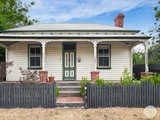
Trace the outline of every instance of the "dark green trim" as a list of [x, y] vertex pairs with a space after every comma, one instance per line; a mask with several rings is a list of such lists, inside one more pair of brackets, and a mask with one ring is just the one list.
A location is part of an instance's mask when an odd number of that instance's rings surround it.
[[[111, 69], [111, 58], [112, 60], [111, 55], [111, 44], [98, 44], [97, 46], [97, 69]], [[110, 51], [110, 58], [109, 63], [110, 61], [110, 66], [103, 67], [99, 67], [98, 64], [99, 66], [98, 59], [98, 53], [99, 55], [98, 50], [99, 46], [100, 46], [103, 45], [109, 46], [110, 50], [109, 53]]]
[[[69, 52], [74, 52], [75, 55], [74, 60], [75, 68], [74, 66], [74, 70], [75, 78], [74, 76], [75, 79], [74, 80], [70, 79], [73, 81], [75, 81], [76, 80], [77, 76], [77, 72], [76, 71], [77, 67], [76, 54], [77, 50], [76, 49], [77, 49], [77, 45], [76, 42], [63, 42], [62, 45], [62, 75], [63, 73], [62, 77], [63, 75], [63, 80], [66, 81], [68, 80], [65, 80], [65, 75], [64, 71], [65, 69], [64, 65], [65, 65], [64, 53], [68, 51]], [[74, 44], [75, 45], [75, 50], [64, 50], [64, 45], [66, 45], [67, 44]]]
[[42, 67], [39, 68], [39, 67], [35, 68], [28, 68], [28, 70], [42, 70]]
[[91, 36], [67, 36], [63, 35], [65, 36], [0, 36], [0, 38], [7, 39], [17, 39], [15, 40], [20, 39], [26, 39], [24, 38], [29, 39], [54, 39], [52, 38], [57, 39], [82, 39], [86, 38], [87, 40], [87, 38], [98, 39], [149, 39], [152, 37], [148, 36], [93, 36], [95, 37]]
[[123, 30], [9, 30], [1, 31], [1, 33], [9, 33], [14, 32], [12, 33], [17, 32], [133, 32], [137, 33], [141, 31], [139, 30], [125, 30], [121, 29]]
[[97, 69], [105, 69], [103, 70], [108, 69], [113, 69], [111, 67], [103, 68], [97, 67]]
[[[42, 68], [42, 45], [40, 44], [28, 44], [28, 57], [27, 56], [28, 60], [28, 69], [31, 70], [41, 70]], [[29, 62], [30, 64], [29, 60], [31, 60], [29, 58], [30, 57], [29, 54], [30, 49], [29, 51], [30, 46], [40, 46], [41, 48], [41, 66], [39, 67], [30, 67]]]

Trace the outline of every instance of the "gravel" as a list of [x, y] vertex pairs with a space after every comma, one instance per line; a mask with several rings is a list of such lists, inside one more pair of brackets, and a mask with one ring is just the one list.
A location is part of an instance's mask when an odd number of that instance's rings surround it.
[[[90, 109], [84, 109], [64, 108], [49, 109], [39, 108], [25, 109], [21, 108], [11, 109], [0, 109], [0, 120], [147, 120], [145, 116], [144, 115], [144, 109], [142, 108], [123, 108], [116, 107], [112, 108], [108, 108]], [[157, 114], [154, 120], [160, 120], [160, 108], [157, 108]]]

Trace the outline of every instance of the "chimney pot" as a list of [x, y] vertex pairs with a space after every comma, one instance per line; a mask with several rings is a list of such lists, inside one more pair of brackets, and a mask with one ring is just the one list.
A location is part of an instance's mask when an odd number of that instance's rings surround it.
[[125, 18], [124, 14], [118, 14], [115, 19], [115, 25], [116, 27], [120, 27], [123, 28], [124, 20], [124, 16]]

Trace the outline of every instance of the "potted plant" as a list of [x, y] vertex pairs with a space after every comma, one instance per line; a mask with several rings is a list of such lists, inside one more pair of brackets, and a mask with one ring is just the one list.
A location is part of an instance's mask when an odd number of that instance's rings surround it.
[[48, 82], [54, 82], [55, 81], [55, 77], [51, 74], [51, 76], [49, 76]]

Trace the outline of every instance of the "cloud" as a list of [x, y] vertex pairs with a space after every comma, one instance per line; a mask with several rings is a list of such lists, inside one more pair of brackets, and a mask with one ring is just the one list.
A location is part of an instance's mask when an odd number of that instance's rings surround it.
[[[30, 17], [38, 20], [41, 22], [46, 22], [51, 21], [62, 22], [67, 21], [74, 18], [87, 18], [99, 15], [100, 14], [106, 13], [110, 13], [116, 11], [118, 11], [125, 12], [141, 6], [148, 5], [152, 5], [154, 4], [156, 0], [34, 0], [37, 3], [31, 9], [30, 7], [30, 11], [29, 15], [32, 16]], [[23, 0], [26, 3], [33, 0]]]

